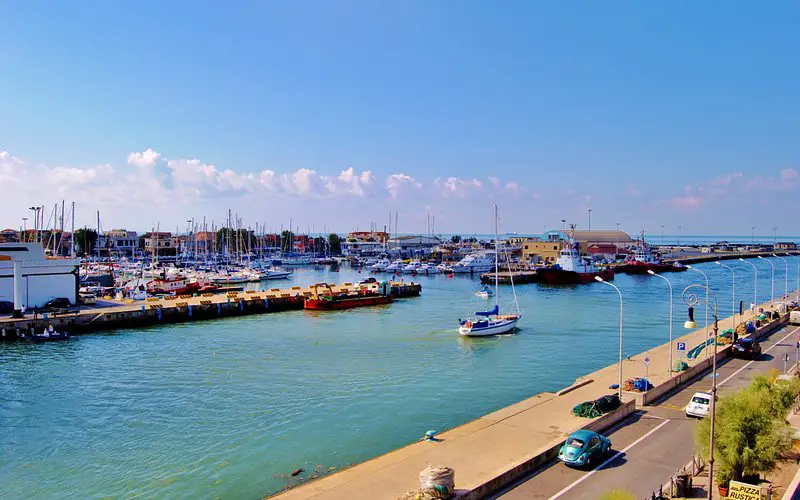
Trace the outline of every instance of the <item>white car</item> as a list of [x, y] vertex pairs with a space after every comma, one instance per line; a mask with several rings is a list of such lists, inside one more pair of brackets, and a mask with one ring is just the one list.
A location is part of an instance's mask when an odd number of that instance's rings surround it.
[[693, 395], [691, 400], [686, 407], [685, 412], [688, 417], [694, 417], [703, 418], [709, 415], [712, 395], [710, 393], [702, 392], [698, 392]]

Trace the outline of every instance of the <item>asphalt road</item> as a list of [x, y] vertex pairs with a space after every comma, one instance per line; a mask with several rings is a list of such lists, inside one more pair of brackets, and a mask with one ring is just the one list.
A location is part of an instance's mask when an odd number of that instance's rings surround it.
[[[710, 391], [712, 379], [709, 372], [656, 405], [643, 408], [621, 422], [605, 434], [612, 440], [612, 452], [605, 461], [592, 470], [578, 470], [554, 461], [489, 498], [510, 500], [519, 499], [595, 499], [603, 493], [616, 488], [625, 489], [641, 499], [647, 498], [683, 466], [690, 461], [694, 450], [694, 426], [698, 420], [685, 417], [684, 409], [695, 392]], [[790, 359], [787, 364], [790, 368], [795, 362], [795, 343], [800, 333], [800, 327], [789, 326], [775, 332], [761, 340], [762, 354], [756, 361], [729, 359], [718, 365], [718, 392], [723, 394], [746, 386], [754, 375], [767, 372], [774, 368], [783, 371], [783, 355], [788, 352]]]

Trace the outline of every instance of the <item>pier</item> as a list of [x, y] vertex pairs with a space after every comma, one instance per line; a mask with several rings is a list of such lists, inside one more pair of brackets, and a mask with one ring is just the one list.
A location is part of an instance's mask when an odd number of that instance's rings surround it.
[[[618, 362], [580, 377], [571, 385], [556, 392], [541, 393], [439, 434], [436, 442], [425, 441], [411, 444], [349, 468], [268, 497], [282, 500], [397, 499], [406, 492], [417, 489], [419, 472], [431, 464], [445, 465], [454, 469], [457, 493], [456, 498], [463, 499], [483, 498], [555, 459], [562, 442], [569, 434], [582, 428], [602, 433], [629, 417], [637, 408], [654, 404], [666, 395], [698, 379], [710, 369], [713, 357], [703, 355], [686, 361], [690, 367], [682, 372], [669, 372], [669, 344], [664, 344], [623, 360], [625, 378], [646, 377], [654, 386], [646, 392], [623, 391], [623, 404], [616, 411], [591, 419], [575, 416], [570, 411], [578, 404], [615, 392], [610, 386], [617, 382]], [[761, 326], [750, 336], [759, 339], [786, 325], [788, 313]], [[703, 344], [706, 338], [705, 327], [673, 340], [693, 347]], [[729, 357], [730, 346], [719, 345], [717, 354], [718, 364]], [[729, 317], [719, 321], [719, 331], [733, 327], [733, 319]], [[426, 430], [421, 425], [420, 435]], [[766, 310], [770, 304], [761, 304]]]
[[[290, 310], [303, 310], [305, 298], [313, 294], [311, 287], [294, 286], [290, 288], [274, 288], [263, 291], [235, 291], [178, 296], [148, 297], [146, 301], [118, 300], [106, 297], [94, 306], [80, 306], [61, 312], [40, 312], [35, 320], [32, 311], [28, 310], [23, 318], [0, 318], [0, 340], [14, 340], [20, 333], [40, 330], [51, 324], [58, 331], [66, 331], [70, 334], [124, 328], [136, 328], [160, 324], [196, 321], [246, 315], [272, 313]], [[395, 298], [415, 297], [421, 295], [421, 285], [413, 282], [391, 282], [391, 295]], [[378, 291], [379, 283], [361, 284], [346, 283], [339, 285], [330, 285], [333, 293], [353, 292], [365, 288], [371, 291]]]

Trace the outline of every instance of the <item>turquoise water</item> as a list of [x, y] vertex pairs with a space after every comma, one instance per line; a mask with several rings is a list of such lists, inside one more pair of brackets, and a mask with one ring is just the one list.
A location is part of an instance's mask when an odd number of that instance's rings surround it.
[[[570, 288], [524, 285], [517, 288], [524, 315], [519, 334], [487, 339], [460, 339], [455, 329], [458, 318], [487, 302], [473, 297], [478, 281], [467, 277], [414, 277], [423, 284], [423, 296], [376, 308], [327, 313], [303, 311], [86, 335], [68, 342], [37, 345], [8, 343], [0, 346], [0, 498], [257, 498], [285, 487], [294, 468], [325, 472], [364, 460], [416, 440], [428, 429], [444, 430], [542, 391], [562, 388], [581, 375], [615, 362], [618, 354], [618, 297], [611, 288], [601, 284]], [[616, 281], [625, 297], [625, 354], [635, 354], [667, 341], [667, 285], [656, 277], [619, 275]], [[340, 272], [299, 270], [291, 282], [298, 284], [353, 281], [364, 276], [344, 267]], [[730, 272], [713, 264], [702, 264], [719, 296], [722, 317], [730, 315]], [[675, 283], [675, 334], [680, 336], [686, 312], [679, 299], [680, 289], [703, 278], [689, 271], [668, 275]], [[753, 268], [737, 261], [728, 262], [737, 272], [737, 297], [752, 301]], [[770, 267], [759, 263], [759, 300], [770, 299]], [[784, 292], [783, 261], [776, 261], [776, 296]], [[790, 289], [795, 288], [798, 258], [790, 258]]]

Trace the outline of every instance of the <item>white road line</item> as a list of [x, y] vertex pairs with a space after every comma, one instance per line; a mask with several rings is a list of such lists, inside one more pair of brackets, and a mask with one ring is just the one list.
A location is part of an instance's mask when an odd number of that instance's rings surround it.
[[[589, 472], [548, 499], [554, 500], [562, 496], [566, 493], [604, 467], [621, 456], [626, 452], [647, 438], [652, 434], [668, 423], [671, 420], [651, 415], [651, 417], [663, 419], [663, 422], [642, 436]], [[757, 360], [751, 360], [722, 381], [718, 383], [718, 386], [723, 385], [747, 368]], [[797, 327], [777, 342], [763, 352], [767, 353], [776, 347], [788, 338], [796, 333], [800, 327]]]
[[551, 496], [549, 500], [553, 500], [560, 497], [588, 478], [611, 462], [617, 459], [629, 450], [647, 438], [652, 434], [671, 421], [666, 419], [657, 426], [626, 447], [622, 450], [618, 452], [595, 468], [571, 484], [555, 494], [556, 495]]
[[[752, 360], [740, 368], [722, 381], [718, 383], [718, 387], [719, 386], [724, 384], [737, 375], [756, 361], [757, 360]], [[767, 353], [771, 350], [776, 347], [785, 340], [796, 333], [800, 328], [798, 327], [784, 337], [763, 352]]]

